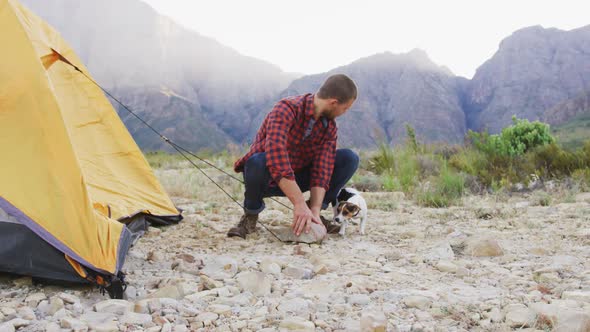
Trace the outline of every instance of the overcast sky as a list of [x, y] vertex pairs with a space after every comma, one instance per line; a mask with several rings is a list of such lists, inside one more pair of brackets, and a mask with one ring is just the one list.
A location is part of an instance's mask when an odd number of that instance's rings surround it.
[[243, 54], [265, 60], [277, 65], [285, 71], [309, 74], [324, 72], [362, 57], [385, 51], [401, 54], [417, 47], [425, 50], [432, 60], [451, 69], [455, 74], [471, 78], [477, 67], [494, 54], [501, 40], [520, 28], [535, 25], [569, 30], [590, 24], [590, 1], [553, 0], [461, 0], [433, 1], [413, 0], [399, 1], [355, 0], [302, 0], [292, 1], [270, 0], [144, 0], [158, 11], [185, 26], [235, 49]]

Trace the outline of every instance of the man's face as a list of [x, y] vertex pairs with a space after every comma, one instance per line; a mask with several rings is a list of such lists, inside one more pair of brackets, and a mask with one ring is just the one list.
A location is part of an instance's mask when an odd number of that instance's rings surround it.
[[339, 103], [337, 99], [330, 99], [329, 106], [331, 107], [325, 111], [323, 115], [327, 118], [330, 119], [334, 119], [344, 114], [353, 104], [355, 100], [356, 99], [352, 99], [347, 102], [341, 103]]

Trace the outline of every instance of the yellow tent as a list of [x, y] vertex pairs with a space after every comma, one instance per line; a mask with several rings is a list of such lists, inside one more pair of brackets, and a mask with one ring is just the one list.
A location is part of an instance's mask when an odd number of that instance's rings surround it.
[[50, 279], [73, 280], [80, 277], [106, 284], [119, 273], [138, 225], [147, 221], [165, 224], [179, 222], [182, 218], [155, 176], [140, 150], [101, 90], [75, 68], [87, 73], [79, 58], [54, 29], [15, 0], [0, 0], [0, 43], [2, 47], [0, 62], [0, 207], [0, 271], [31, 275]]

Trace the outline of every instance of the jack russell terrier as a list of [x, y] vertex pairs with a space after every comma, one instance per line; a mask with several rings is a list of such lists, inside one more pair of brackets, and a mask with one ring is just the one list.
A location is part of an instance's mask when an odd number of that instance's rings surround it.
[[367, 205], [364, 199], [356, 189], [350, 188], [342, 188], [337, 197], [338, 203], [333, 209], [334, 211], [334, 216], [333, 220], [338, 223], [341, 223], [341, 227], [339, 232], [340, 236], [344, 236], [349, 221], [356, 223], [353, 219], [361, 219], [360, 224], [360, 234], [365, 235], [365, 227], [367, 216]]

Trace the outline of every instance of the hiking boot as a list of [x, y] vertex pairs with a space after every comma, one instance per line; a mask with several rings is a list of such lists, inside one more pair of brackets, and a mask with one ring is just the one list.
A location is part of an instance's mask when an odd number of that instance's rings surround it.
[[244, 214], [241, 218], [238, 224], [230, 229], [227, 234], [228, 237], [233, 237], [238, 236], [245, 239], [248, 234], [255, 232], [256, 228], [256, 224], [258, 220], [258, 214]]

